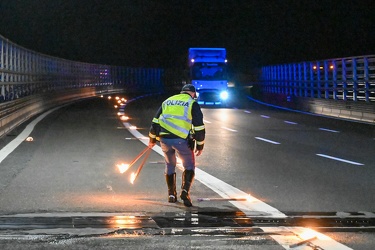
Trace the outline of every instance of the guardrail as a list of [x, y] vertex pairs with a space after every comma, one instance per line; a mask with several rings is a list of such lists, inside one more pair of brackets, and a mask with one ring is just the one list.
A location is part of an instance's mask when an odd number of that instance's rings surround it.
[[95, 88], [83, 88], [62, 92], [58, 92], [46, 94], [42, 94], [32, 95], [27, 97], [4, 103], [0, 104], [0, 137], [8, 133], [16, 127], [30, 118], [35, 115], [56, 106], [68, 103], [74, 101], [86, 98], [95, 96], [96, 94]]
[[331, 59], [320, 61], [295, 63], [263, 67], [262, 71], [263, 91], [271, 93], [278, 93], [304, 97], [318, 98], [338, 100], [347, 100], [373, 102], [375, 101], [375, 55], [343, 58], [337, 59]]
[[91, 87], [104, 88], [110, 87], [123, 88], [128, 91], [153, 92], [159, 92], [162, 88], [162, 78], [163, 70], [150, 68], [134, 68], [94, 64], [72, 61], [38, 53], [19, 46], [0, 36], [0, 102], [8, 101], [24, 97], [30, 95], [49, 92], [64, 91], [67, 89]]
[[285, 102], [291, 102], [298, 99], [299, 106], [296, 108], [308, 110], [315, 113], [319, 113], [365, 121], [375, 123], [375, 55], [367, 55], [369, 56], [352, 57], [332, 59], [317, 61], [268, 66], [262, 68], [262, 72], [260, 90], [269, 101], [275, 103], [270, 96], [274, 96], [273, 99], [285, 98]]
[[57, 105], [69, 101], [88, 97], [99, 91], [115, 92], [133, 92], [152, 93], [159, 92], [163, 89], [162, 84], [162, 78], [163, 70], [151, 68], [134, 68], [94, 64], [72, 61], [42, 54], [22, 47], [1, 36], [0, 38], [0, 136], [5, 134], [32, 115], [51, 107], [50, 105]]

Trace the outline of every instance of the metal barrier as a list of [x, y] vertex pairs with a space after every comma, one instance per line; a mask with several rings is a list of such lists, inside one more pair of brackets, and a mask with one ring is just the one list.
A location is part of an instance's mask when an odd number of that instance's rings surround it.
[[102, 89], [108, 88], [123, 88], [128, 91], [147, 92], [147, 93], [158, 92], [162, 89], [162, 84], [161, 80], [163, 71], [162, 69], [143, 68], [133, 68], [85, 63], [72, 61], [41, 54], [19, 46], [0, 36], [0, 102], [13, 100], [34, 94], [59, 91], [73, 88], [94, 87]]
[[307, 62], [268, 66], [262, 68], [261, 82], [256, 86], [258, 98], [266, 102], [281, 106], [325, 115], [358, 120], [375, 124], [375, 55], [368, 55], [368, 56], [331, 59], [321, 61]]
[[38, 94], [32, 95], [12, 101], [6, 102], [0, 105], [0, 137], [7, 134], [16, 127], [33, 116], [44, 111], [59, 105], [65, 104], [74, 101], [95, 96], [96, 94], [95, 88], [86, 87], [88, 88], [73, 89], [63, 92], [58, 92], [46, 94]]
[[43, 111], [52, 106], [75, 100], [92, 96], [96, 93], [104, 93], [123, 92], [132, 93], [136, 92], [147, 93], [154, 93], [163, 91], [162, 78], [163, 70], [152, 68], [132, 68], [120, 66], [114, 66], [94, 64], [72, 61], [42, 54], [22, 47], [1, 36], [0, 37], [0, 136], [5, 134], [31, 116]]
[[262, 67], [262, 91], [272, 93], [283, 94], [300, 97], [306, 97], [324, 99], [361, 101], [370, 102], [375, 102], [375, 55], [368, 55], [368, 56], [331, 59], [320, 61], [296, 63]]

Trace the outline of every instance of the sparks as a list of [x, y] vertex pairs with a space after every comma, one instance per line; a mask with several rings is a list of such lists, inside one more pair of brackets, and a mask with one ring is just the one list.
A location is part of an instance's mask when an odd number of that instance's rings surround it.
[[130, 177], [130, 180], [131, 184], [134, 184], [134, 182], [137, 176], [136, 173], [133, 172]]
[[123, 164], [118, 164], [116, 165], [118, 168], [121, 174], [127, 171], [129, 167], [129, 164], [127, 164], [121, 163]]
[[255, 201], [252, 196], [248, 195], [246, 198], [247, 201], [250, 202], [254, 202]]

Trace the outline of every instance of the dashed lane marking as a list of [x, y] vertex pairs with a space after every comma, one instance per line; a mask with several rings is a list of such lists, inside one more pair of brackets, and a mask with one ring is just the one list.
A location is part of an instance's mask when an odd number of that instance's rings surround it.
[[326, 158], [334, 160], [343, 162], [355, 165], [364, 165], [364, 164], [352, 161], [347, 160], [340, 158], [335, 157], [323, 154], [316, 154], [316, 155]]
[[339, 131], [325, 128], [319, 128], [319, 130], [326, 131], [326, 132], [339, 133]]
[[256, 139], [266, 142], [273, 144], [281, 144], [281, 143], [267, 139], [260, 137], [255, 137]]
[[290, 124], [293, 125], [297, 125], [298, 123], [290, 121], [285, 120], [284, 123]]
[[[231, 201], [232, 204], [240, 209], [248, 216], [274, 217], [281, 218], [286, 217], [286, 215], [265, 203], [234, 187], [220, 180], [197, 168], [196, 169], [196, 179], [219, 194], [222, 198], [241, 197], [247, 197], [247, 201]], [[33, 130], [36, 124], [52, 112], [64, 106], [57, 107], [46, 112], [39, 116], [28, 125], [26, 127], [16, 138], [0, 150], [0, 163], [16, 148], [28, 137]], [[327, 238], [322, 242], [314, 243], [314, 246], [323, 247], [326, 249], [344, 250], [351, 249], [335, 241], [324, 235], [321, 236]], [[288, 230], [293, 232], [297, 238], [302, 239], [302, 235], [306, 232], [312, 231], [313, 233], [320, 234], [312, 230], [302, 227], [300, 228], [292, 227], [288, 228], [282, 227], [272, 228], [268, 227], [266, 228], [262, 227], [263, 231], [272, 230]], [[148, 139], [136, 130], [131, 128], [132, 126], [128, 123], [124, 123], [125, 127], [136, 137], [139, 137], [139, 140], [146, 145], [148, 145]], [[284, 238], [275, 239], [286, 249], [290, 249], [291, 242], [289, 238]], [[164, 154], [159, 146], [156, 146], [152, 149], [161, 155]], [[179, 169], [183, 170], [183, 166], [179, 165]]]
[[230, 128], [229, 128], [222, 126], [224, 127], [220, 127], [222, 128], [229, 131], [233, 132], [237, 132], [238, 131]]
[[[244, 192], [207, 173], [197, 167], [195, 170], [197, 180], [211, 189], [223, 198], [244, 197], [248, 198], [244, 201], [228, 201], [231, 203], [243, 212], [246, 216], [253, 217], [284, 218], [288, 217], [286, 215], [275, 208]], [[304, 240], [305, 235], [318, 235], [323, 240], [316, 240], [312, 246], [319, 247], [325, 246], [330, 248], [322, 248], [322, 249], [345, 250], [351, 249], [332, 239], [311, 229], [302, 227], [292, 227], [288, 228], [284, 227], [278, 227], [274, 228], [270, 227], [260, 227], [265, 232], [270, 230], [279, 231], [283, 231], [287, 235], [271, 235], [272, 238], [277, 241], [280, 245], [286, 249], [290, 249], [290, 245], [295, 244]], [[131, 124], [127, 123], [123, 123], [124, 125], [133, 136], [141, 138], [144, 137], [139, 131], [130, 129]], [[161, 155], [164, 155], [159, 145], [154, 145], [153, 150]], [[148, 140], [140, 139], [140, 141], [146, 145], [148, 145]], [[177, 167], [183, 171], [183, 167], [178, 164]]]

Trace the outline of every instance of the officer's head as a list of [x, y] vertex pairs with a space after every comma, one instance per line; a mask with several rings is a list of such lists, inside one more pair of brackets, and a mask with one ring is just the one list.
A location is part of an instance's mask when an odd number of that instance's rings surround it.
[[195, 87], [191, 84], [187, 84], [183, 86], [181, 92], [182, 93], [187, 93], [191, 95], [193, 97], [191, 98], [196, 98], [196, 91]]

